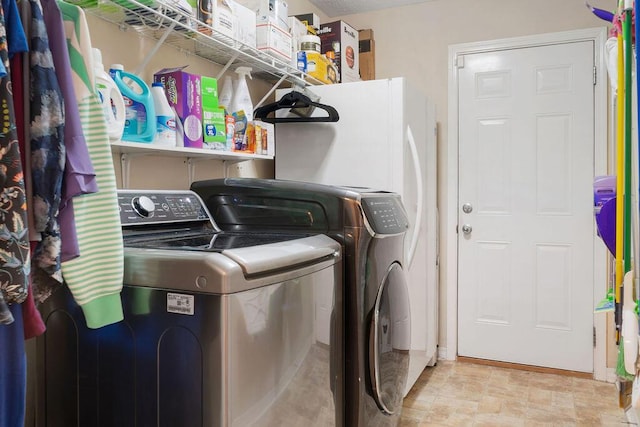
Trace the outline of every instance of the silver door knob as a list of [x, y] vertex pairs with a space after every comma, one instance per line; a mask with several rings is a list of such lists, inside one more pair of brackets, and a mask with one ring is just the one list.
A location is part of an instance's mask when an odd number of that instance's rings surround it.
[[471, 213], [473, 210], [473, 206], [469, 203], [465, 203], [464, 205], [463, 203], [462, 209], [464, 213]]
[[468, 224], [464, 224], [462, 227], [462, 230], [464, 234], [470, 234], [472, 231], [472, 226]]

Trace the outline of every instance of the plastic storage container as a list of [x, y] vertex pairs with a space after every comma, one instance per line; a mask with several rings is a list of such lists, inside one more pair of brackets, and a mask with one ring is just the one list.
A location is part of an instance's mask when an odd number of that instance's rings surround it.
[[122, 64], [113, 64], [110, 68], [110, 74], [123, 97], [126, 111], [126, 117], [122, 140], [126, 141], [152, 143], [156, 134], [156, 115], [153, 100], [149, 86], [140, 78], [134, 74], [124, 71]]
[[101, 51], [97, 48], [93, 48], [94, 68], [96, 79], [96, 88], [103, 110], [107, 127], [107, 132], [108, 136], [111, 141], [119, 141], [122, 137], [124, 129], [126, 111], [123, 97], [115, 82], [103, 67]]

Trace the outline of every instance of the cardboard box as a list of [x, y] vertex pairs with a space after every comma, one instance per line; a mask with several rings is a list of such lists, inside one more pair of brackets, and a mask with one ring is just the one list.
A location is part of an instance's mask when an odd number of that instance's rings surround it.
[[335, 59], [338, 70], [338, 82], [352, 82], [360, 80], [359, 69], [359, 56], [358, 31], [346, 22], [342, 21], [336, 21], [334, 22], [321, 24], [318, 34], [321, 40], [321, 53], [326, 54], [330, 51], [335, 52]]
[[197, 0], [197, 8], [195, 8], [196, 16], [198, 25], [197, 26], [198, 31], [204, 34], [211, 35], [214, 30], [218, 34], [230, 37], [234, 37], [235, 29], [234, 22], [235, 20], [233, 11], [231, 8], [230, 0]]
[[227, 0], [209, 0], [214, 4], [213, 19], [214, 24], [213, 27], [218, 33], [225, 35], [229, 37], [234, 37], [235, 33], [235, 23], [234, 12]]
[[266, 24], [260, 24], [256, 25], [257, 49], [266, 53], [287, 63], [291, 62], [292, 53], [291, 38], [291, 34], [275, 25], [268, 23]]
[[372, 40], [374, 39], [373, 34], [373, 30], [371, 29], [363, 29], [358, 31], [359, 39], [360, 40]]
[[232, 5], [236, 21], [235, 24], [235, 34], [234, 38], [244, 44], [255, 49], [256, 47], [256, 13], [252, 10], [235, 1]]
[[288, 32], [289, 31], [288, 22], [288, 5], [286, 1], [282, 0], [236, 0], [244, 6], [256, 12], [256, 24], [265, 24], [270, 23]]
[[253, 122], [256, 141], [256, 145], [255, 152], [256, 154], [273, 156], [275, 152], [275, 129], [274, 124], [257, 120]]
[[203, 117], [202, 121], [203, 125], [203, 148], [219, 150], [226, 150], [225, 116], [224, 109], [219, 108], [218, 101], [217, 80], [211, 77], [201, 76], [202, 113]]
[[360, 76], [362, 80], [375, 80], [375, 42], [373, 38], [373, 30], [369, 29], [359, 31], [359, 62]]
[[162, 82], [169, 103], [176, 111], [181, 124], [176, 127], [182, 130], [180, 136], [182, 139], [185, 147], [198, 148], [203, 148], [202, 108], [201, 89], [201, 76], [182, 71], [186, 66], [183, 67], [162, 69], [154, 74], [154, 82]]

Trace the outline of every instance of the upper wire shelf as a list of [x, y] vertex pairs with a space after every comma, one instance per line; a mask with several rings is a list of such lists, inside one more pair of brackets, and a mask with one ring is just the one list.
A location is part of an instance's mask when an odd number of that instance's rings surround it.
[[91, 7], [87, 7], [88, 0], [77, 4], [85, 8], [88, 13], [126, 29], [132, 29], [142, 36], [158, 40], [179, 50], [193, 53], [197, 56], [226, 67], [230, 65], [251, 67], [254, 74], [263, 79], [283, 79], [300, 86], [314, 85], [323, 83], [298, 70], [293, 66], [250, 46], [244, 44], [233, 38], [222, 34], [206, 24], [199, 21], [192, 15], [172, 5], [158, 2], [151, 2], [147, 5], [137, 0], [101, 0]]

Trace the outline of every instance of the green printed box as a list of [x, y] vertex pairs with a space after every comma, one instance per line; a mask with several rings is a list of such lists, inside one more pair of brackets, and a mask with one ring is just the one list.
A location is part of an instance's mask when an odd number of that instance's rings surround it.
[[225, 123], [224, 109], [221, 109], [218, 105], [218, 99], [217, 80], [211, 77], [201, 76], [201, 83], [203, 119], [204, 148], [220, 150], [227, 150], [226, 144]]

